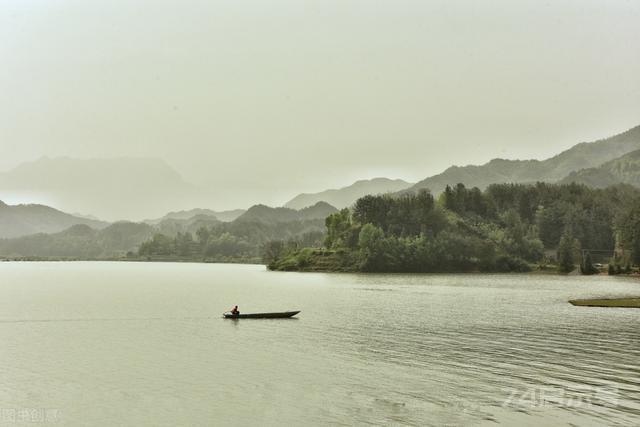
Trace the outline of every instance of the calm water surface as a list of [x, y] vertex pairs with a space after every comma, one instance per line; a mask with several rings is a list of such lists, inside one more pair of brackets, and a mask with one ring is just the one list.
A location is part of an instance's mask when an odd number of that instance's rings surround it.
[[[638, 279], [517, 275], [383, 275], [270, 273], [261, 266], [203, 264], [71, 262], [67, 263], [0, 263], [0, 425], [33, 425], [34, 420], [69, 425], [119, 426], [252, 424], [257, 425], [378, 425], [640, 425], [640, 310], [573, 307], [565, 301], [575, 297], [640, 295]], [[302, 310], [297, 320], [223, 320], [219, 315], [236, 303], [244, 312]]]

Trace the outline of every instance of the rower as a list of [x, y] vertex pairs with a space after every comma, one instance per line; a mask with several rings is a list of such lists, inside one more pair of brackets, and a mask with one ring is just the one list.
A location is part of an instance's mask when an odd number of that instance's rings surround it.
[[240, 313], [238, 309], [238, 306], [237, 305], [231, 310], [231, 314], [234, 316], [238, 316]]

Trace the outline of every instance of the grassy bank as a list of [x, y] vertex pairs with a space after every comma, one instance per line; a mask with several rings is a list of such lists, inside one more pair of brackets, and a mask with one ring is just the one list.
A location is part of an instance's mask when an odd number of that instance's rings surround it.
[[631, 297], [629, 298], [623, 298], [601, 299], [590, 299], [572, 300], [568, 301], [575, 306], [600, 307], [609, 307], [632, 308], [640, 308], [640, 297]]
[[325, 272], [353, 272], [357, 271], [355, 267], [356, 263], [351, 254], [345, 251], [341, 251], [311, 248], [306, 248], [297, 251], [286, 256], [275, 260], [268, 264], [267, 269], [277, 271]]

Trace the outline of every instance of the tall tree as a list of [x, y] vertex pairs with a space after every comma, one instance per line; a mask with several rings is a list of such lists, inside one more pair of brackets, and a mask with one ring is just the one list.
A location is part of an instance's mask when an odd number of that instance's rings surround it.
[[575, 244], [572, 232], [568, 227], [561, 237], [557, 253], [558, 263], [558, 270], [563, 273], [568, 273], [574, 270], [575, 263], [575, 258], [574, 254], [575, 250]]
[[580, 266], [580, 270], [583, 275], [590, 275], [595, 274], [599, 272], [599, 270], [594, 267], [591, 255], [589, 251], [586, 251], [585, 255], [584, 255]]

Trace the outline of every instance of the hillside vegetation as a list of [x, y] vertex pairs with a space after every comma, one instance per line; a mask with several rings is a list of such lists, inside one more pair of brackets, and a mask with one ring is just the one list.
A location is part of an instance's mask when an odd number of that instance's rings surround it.
[[264, 205], [255, 205], [235, 220], [227, 223], [202, 224], [194, 233], [188, 230], [172, 236], [162, 232], [155, 234], [151, 240], [142, 243], [138, 252], [138, 256], [146, 259], [175, 258], [187, 258], [203, 260], [259, 262], [267, 244], [272, 241], [285, 241], [297, 247], [320, 245], [324, 237], [324, 222], [326, 217], [338, 211], [337, 209], [321, 201], [313, 206], [299, 210], [269, 207]]
[[108, 226], [103, 230], [96, 230], [84, 224], [77, 224], [61, 232], [48, 234], [42, 233], [10, 239], [0, 239], [0, 257], [8, 258], [101, 259], [121, 258], [147, 260], [171, 260], [249, 262], [260, 262], [265, 243], [274, 240], [282, 240], [302, 246], [321, 244], [324, 234], [324, 219], [338, 210], [325, 203], [318, 204], [298, 211], [285, 208], [275, 208], [259, 205], [250, 208], [245, 214], [231, 222], [223, 222], [211, 215], [199, 214], [185, 219], [168, 217], [153, 225], [142, 223], [120, 222]]
[[581, 250], [613, 252], [617, 248], [626, 248], [626, 258], [614, 260], [618, 263], [640, 263], [640, 190], [627, 186], [594, 189], [578, 184], [560, 185], [538, 183], [534, 185], [512, 184], [493, 184], [483, 192], [477, 188], [468, 189], [462, 184], [446, 188], [437, 200], [427, 191], [395, 197], [387, 196], [366, 196], [358, 200], [352, 209], [344, 209], [326, 219], [326, 238], [322, 247], [302, 248], [274, 242], [264, 255], [270, 269], [314, 271], [324, 270], [393, 272], [454, 272], [477, 271], [496, 272], [525, 271], [553, 263], [562, 271], [572, 271], [581, 260]]
[[572, 173], [559, 182], [562, 183], [570, 183], [574, 182], [590, 186], [596, 188], [602, 188], [621, 183], [627, 184], [640, 187], [640, 150], [636, 150], [621, 157], [610, 161], [594, 168], [586, 168]]

